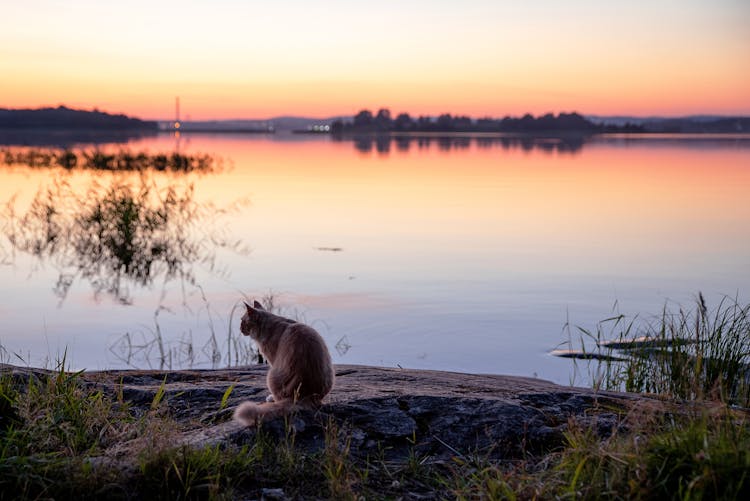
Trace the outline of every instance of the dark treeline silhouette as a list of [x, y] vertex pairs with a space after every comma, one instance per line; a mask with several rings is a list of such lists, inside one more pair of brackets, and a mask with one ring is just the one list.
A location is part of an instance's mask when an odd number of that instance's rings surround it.
[[566, 133], [589, 134], [605, 132], [643, 132], [643, 128], [635, 124], [615, 125], [601, 125], [593, 123], [578, 113], [562, 113], [555, 115], [550, 113], [536, 117], [528, 114], [521, 117], [487, 118], [473, 119], [467, 116], [444, 114], [435, 117], [421, 116], [414, 118], [407, 113], [402, 113], [393, 118], [389, 109], [382, 108], [375, 114], [368, 110], [362, 110], [354, 116], [352, 121], [336, 120], [331, 125], [331, 133], [335, 135], [354, 134], [381, 134], [407, 132], [438, 132], [442, 133], [469, 132], [527, 133], [531, 134], [548, 133]]
[[6, 109], [0, 108], [0, 129], [66, 129], [121, 130], [146, 130], [157, 131], [157, 125], [156, 121], [146, 121], [135, 118], [128, 117], [122, 114], [110, 114], [96, 110], [88, 111], [71, 109], [64, 106], [55, 108], [25, 109]]
[[725, 117], [727, 118], [705, 119], [705, 120], [686, 118], [677, 118], [653, 120], [644, 123], [643, 126], [646, 132], [665, 133], [746, 133], [750, 132], [750, 117]]
[[422, 149], [436, 148], [440, 151], [445, 152], [465, 150], [470, 148], [473, 143], [480, 149], [499, 147], [505, 150], [518, 149], [526, 151], [536, 150], [545, 152], [570, 153], [576, 153], [582, 149], [585, 143], [585, 135], [575, 134], [556, 137], [544, 137], [527, 134], [512, 136], [482, 136], [472, 137], [465, 135], [412, 135], [362, 134], [349, 137], [341, 135], [332, 136], [333, 141], [346, 141], [351, 139], [355, 148], [362, 153], [368, 153], [375, 152], [386, 155], [393, 151], [400, 152], [407, 152], [413, 148]]

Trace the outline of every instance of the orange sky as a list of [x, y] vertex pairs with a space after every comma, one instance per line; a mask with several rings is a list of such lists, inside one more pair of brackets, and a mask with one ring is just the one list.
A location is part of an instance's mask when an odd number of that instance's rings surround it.
[[30, 0], [3, 5], [0, 31], [0, 107], [33, 107], [62, 104], [88, 109], [93, 108], [157, 119], [173, 117], [175, 95], [181, 98], [183, 119], [262, 118], [284, 114], [327, 116], [383, 106], [416, 114], [458, 113], [476, 116], [571, 111], [596, 114], [675, 115], [701, 113], [750, 114], [750, 3], [745, 0], [678, 0], [616, 2], [542, 0], [533, 2], [415, 0], [370, 2], [312, 1], [244, 2], [240, 0], [132, 2]]

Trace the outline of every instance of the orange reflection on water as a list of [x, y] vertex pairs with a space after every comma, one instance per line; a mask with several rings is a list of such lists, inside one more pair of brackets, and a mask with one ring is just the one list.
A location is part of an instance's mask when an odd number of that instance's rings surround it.
[[747, 248], [748, 239], [742, 230], [750, 219], [750, 206], [744, 196], [750, 180], [747, 149], [720, 149], [653, 145], [648, 142], [625, 147], [597, 144], [586, 146], [576, 155], [514, 149], [470, 147], [445, 153], [433, 146], [383, 154], [358, 152], [351, 144], [320, 141], [283, 142], [211, 139], [211, 146], [234, 160], [234, 168], [228, 174], [200, 180], [200, 195], [209, 200], [248, 196], [253, 206], [240, 226], [247, 235], [269, 233], [287, 243], [306, 237], [310, 245], [367, 245], [370, 249], [397, 246], [399, 252], [445, 245], [464, 255], [477, 250], [535, 252], [547, 249], [572, 256], [602, 253], [610, 258], [650, 252], [680, 252], [683, 248], [708, 249], [717, 246]]

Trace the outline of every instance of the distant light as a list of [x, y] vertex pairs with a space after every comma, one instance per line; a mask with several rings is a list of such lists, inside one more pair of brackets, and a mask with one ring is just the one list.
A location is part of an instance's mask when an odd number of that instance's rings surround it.
[[330, 126], [329, 125], [325, 125], [324, 128], [325, 131], [329, 131], [330, 130]]
[[179, 129], [181, 126], [180, 122], [178, 121], [177, 120], [174, 124], [174, 127], [175, 129]]

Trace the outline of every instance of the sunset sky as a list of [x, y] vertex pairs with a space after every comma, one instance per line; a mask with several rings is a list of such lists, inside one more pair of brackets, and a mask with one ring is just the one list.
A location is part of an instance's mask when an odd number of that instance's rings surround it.
[[198, 0], [106, 2], [91, 0], [0, 0], [0, 107], [68, 106], [87, 109], [95, 108], [153, 119], [172, 118], [176, 95], [181, 98], [183, 119], [260, 118], [289, 114], [323, 117], [382, 107], [418, 114], [456, 113], [477, 116], [573, 111], [590, 114], [681, 115], [701, 113], [750, 114], [750, 0], [639, 0], [616, 2], [585, 0], [492, 1], [393, 0], [290, 1]]

